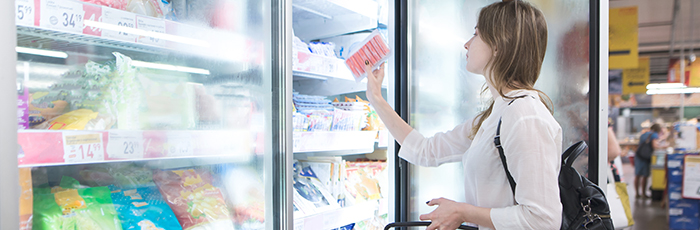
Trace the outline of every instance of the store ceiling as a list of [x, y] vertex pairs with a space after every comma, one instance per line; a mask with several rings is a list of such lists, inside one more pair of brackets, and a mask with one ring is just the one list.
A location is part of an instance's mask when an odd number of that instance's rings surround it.
[[[685, 45], [686, 56], [692, 44], [694, 47], [694, 53], [700, 57], [700, 0], [609, 0], [609, 8], [633, 6], [638, 6], [639, 42], [639, 50], [640, 56], [651, 56], [651, 83], [655, 83], [666, 82], [667, 75], [672, 34], [674, 11], [674, 2], [678, 1], [679, 7], [675, 13], [676, 15], [673, 57], [679, 57], [681, 48]], [[694, 36], [691, 36], [691, 17], [694, 19], [692, 27]], [[691, 10], [691, 1], [695, 1], [692, 6], [696, 10]]]

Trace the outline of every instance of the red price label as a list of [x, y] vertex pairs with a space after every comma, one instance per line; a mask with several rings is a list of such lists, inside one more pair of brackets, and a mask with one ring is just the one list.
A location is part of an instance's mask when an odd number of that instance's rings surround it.
[[[84, 16], [84, 20], [86, 20], [96, 22], [101, 22], [102, 20], [102, 7], [100, 6], [96, 6], [85, 4], [83, 6]], [[98, 36], [101, 36], [102, 31], [101, 29], [96, 27], [84, 26], [83, 30], [83, 34]]]

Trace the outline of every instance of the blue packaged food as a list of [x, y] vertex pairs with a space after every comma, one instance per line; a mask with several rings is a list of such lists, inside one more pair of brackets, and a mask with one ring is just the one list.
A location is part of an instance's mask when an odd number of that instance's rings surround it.
[[115, 186], [110, 186], [112, 199], [122, 224], [124, 230], [156, 229], [159, 230], [181, 230], [182, 228], [170, 207], [164, 200], [157, 187], [143, 187], [132, 189], [120, 189]]

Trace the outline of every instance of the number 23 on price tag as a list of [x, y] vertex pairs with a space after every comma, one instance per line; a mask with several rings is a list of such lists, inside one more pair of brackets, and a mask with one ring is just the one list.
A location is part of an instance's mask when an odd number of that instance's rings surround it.
[[64, 162], [68, 163], [87, 162], [97, 162], [104, 161], [104, 153], [102, 137], [102, 133], [67, 132], [63, 133]]
[[110, 131], [109, 133], [107, 145], [107, 153], [110, 158], [129, 159], [142, 159], [144, 156], [144, 142], [143, 133], [140, 131]]

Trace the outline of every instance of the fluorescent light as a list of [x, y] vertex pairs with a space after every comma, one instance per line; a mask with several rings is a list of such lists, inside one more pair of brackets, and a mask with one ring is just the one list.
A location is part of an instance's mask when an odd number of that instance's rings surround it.
[[179, 66], [164, 64], [155, 63], [132, 60], [131, 65], [137, 67], [148, 68], [166, 70], [184, 72], [199, 74], [205, 75], [209, 75], [210, 71], [205, 69], [188, 67], [183, 66]]
[[657, 94], [679, 94], [696, 93], [700, 93], [700, 88], [696, 87], [692, 88], [686, 88], [666, 89], [651, 89], [647, 90], [646, 94], [650, 95]]
[[680, 83], [658, 83], [656, 84], [648, 84], [646, 88], [649, 89], [679, 89], [686, 88], [686, 86], [684, 84]]
[[50, 57], [61, 58], [67, 58], [68, 54], [64, 52], [58, 51], [47, 50], [31, 48], [23, 47], [16, 47], [16, 52], [21, 53], [37, 55]]
[[83, 25], [98, 28], [108, 30], [117, 31], [155, 38], [186, 44], [188, 44], [203, 47], [210, 47], [210, 44], [207, 42], [202, 40], [196, 39], [173, 35], [158, 32], [148, 31], [140, 29], [133, 28], [121, 26], [100, 22], [88, 20], [85, 20]]

